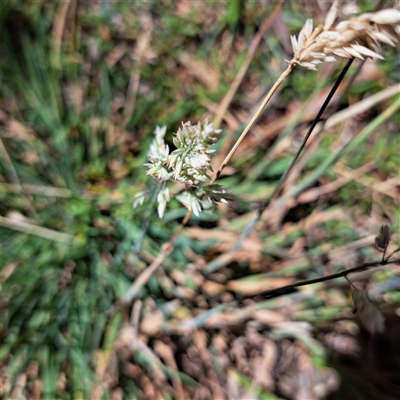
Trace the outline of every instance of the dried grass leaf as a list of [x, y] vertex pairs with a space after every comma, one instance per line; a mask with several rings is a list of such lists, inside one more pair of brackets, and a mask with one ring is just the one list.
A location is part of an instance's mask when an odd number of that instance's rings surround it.
[[293, 278], [271, 278], [269, 279], [263, 279], [251, 281], [241, 280], [232, 280], [227, 283], [227, 289], [233, 291], [236, 293], [244, 295], [251, 295], [259, 293], [264, 291], [273, 289], [293, 283]]
[[384, 317], [380, 311], [369, 299], [366, 291], [358, 289], [354, 287], [352, 289], [352, 298], [354, 306], [354, 312], [359, 318], [366, 329], [372, 334], [384, 331]]

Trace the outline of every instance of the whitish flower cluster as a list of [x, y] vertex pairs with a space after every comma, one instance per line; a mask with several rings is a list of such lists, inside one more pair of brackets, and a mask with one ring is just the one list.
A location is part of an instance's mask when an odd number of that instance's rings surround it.
[[168, 145], [165, 144], [164, 139], [166, 131], [166, 126], [161, 127], [157, 126], [155, 130], [155, 138], [152, 142], [148, 154], [149, 163], [144, 164], [148, 167], [147, 174], [152, 175], [156, 179], [161, 182], [166, 181], [172, 177], [172, 172], [167, 170], [165, 166], [166, 161], [169, 156], [169, 150]]
[[[171, 154], [168, 146], [164, 140], [167, 127], [157, 127], [155, 131], [155, 138], [152, 142], [148, 154], [147, 173], [159, 182], [159, 187], [157, 197], [159, 218], [163, 218], [167, 203], [170, 199], [169, 190], [166, 186], [166, 181], [179, 181], [186, 185], [187, 190], [175, 196], [180, 202], [197, 216], [202, 211], [207, 211], [215, 209], [215, 202], [225, 202], [233, 198], [218, 185], [206, 185], [210, 179], [208, 172], [212, 170], [210, 162], [210, 156], [215, 150], [210, 147], [218, 140], [221, 130], [214, 128], [212, 123], [205, 121], [194, 125], [189, 122], [183, 123], [181, 128], [174, 134], [173, 141], [176, 148]], [[145, 196], [145, 192], [140, 192], [135, 197], [133, 205], [135, 207], [143, 203]]]
[[337, 16], [339, 2], [335, 1], [327, 15], [324, 25], [320, 25], [313, 32], [313, 21], [308, 19], [299, 34], [297, 39], [294, 35], [291, 38], [294, 57], [289, 63], [303, 66], [310, 70], [316, 70], [316, 65], [325, 62], [330, 62], [336, 60], [335, 56], [347, 58], [357, 58], [370, 57], [383, 58], [380, 54], [380, 42], [394, 46], [398, 40], [400, 29], [400, 11], [395, 9], [387, 9], [372, 13], [365, 13], [345, 21], [340, 22], [334, 26]]
[[193, 186], [198, 181], [202, 183], [210, 179], [206, 171], [211, 171], [210, 156], [215, 150], [209, 147], [218, 140], [221, 130], [215, 130], [212, 123], [206, 121], [202, 123], [200, 121], [197, 125], [193, 125], [189, 122], [184, 123], [174, 136], [173, 142], [177, 149], [172, 152], [169, 156], [166, 164], [168, 168], [174, 170], [174, 179]]
[[233, 195], [229, 194], [219, 185], [215, 184], [209, 186], [204, 185], [199, 187], [193, 191], [185, 191], [176, 196], [176, 197], [184, 206], [193, 211], [193, 212], [197, 217], [201, 211], [210, 212], [215, 211], [217, 202], [226, 203], [229, 201], [234, 199]]

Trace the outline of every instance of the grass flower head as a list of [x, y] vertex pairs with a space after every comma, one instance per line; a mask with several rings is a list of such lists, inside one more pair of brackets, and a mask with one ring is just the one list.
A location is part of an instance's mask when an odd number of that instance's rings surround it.
[[[197, 216], [202, 211], [214, 210], [216, 202], [225, 202], [233, 198], [218, 185], [208, 185], [211, 179], [209, 173], [213, 170], [210, 163], [211, 155], [216, 151], [211, 147], [218, 140], [221, 130], [214, 128], [212, 123], [206, 120], [193, 125], [189, 121], [184, 123], [173, 136], [173, 143], [176, 149], [170, 153], [169, 147], [165, 142], [166, 126], [155, 128], [155, 137], [152, 142], [148, 153], [147, 174], [153, 177], [160, 184], [157, 196], [159, 218], [163, 218], [167, 203], [170, 199], [169, 191], [165, 184], [169, 181], [174, 181], [184, 183], [187, 189], [175, 197]], [[134, 201], [134, 207], [143, 203], [144, 195], [142, 191], [136, 195]]]

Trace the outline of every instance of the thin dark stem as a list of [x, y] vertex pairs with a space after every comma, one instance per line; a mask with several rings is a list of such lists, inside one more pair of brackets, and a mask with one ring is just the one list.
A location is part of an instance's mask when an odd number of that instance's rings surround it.
[[352, 281], [350, 281], [346, 275], [344, 277], [349, 284], [352, 288], [355, 288], [354, 283], [353, 285]]
[[254, 228], [256, 224], [260, 219], [264, 211], [269, 205], [271, 201], [279, 191], [300, 155], [308, 140], [321, 117], [348, 71], [355, 58], [350, 58], [347, 62], [334, 84], [328, 95], [304, 138], [301, 145], [297, 151], [290, 164], [279, 180], [270, 196], [258, 207], [256, 216], [243, 231], [241, 237], [235, 245], [233, 249], [234, 250], [240, 247], [245, 239], [246, 239]]
[[354, 72], [349, 78], [344, 86], [340, 96], [336, 98], [334, 102], [331, 102], [331, 106], [335, 106], [334, 107], [340, 103], [345, 93], [347, 93], [349, 89], [353, 84], [368, 58], [363, 59], [365, 60], [358, 60], [357, 62], [358, 64], [354, 71]]
[[[271, 290], [259, 293], [255, 296], [262, 296], [268, 299], [296, 292], [296, 288], [304, 286], [327, 281], [342, 277], [345, 277], [347, 280], [347, 275], [351, 273], [359, 272], [363, 271], [372, 267], [383, 265], [391, 264], [400, 262], [400, 258], [388, 261], [389, 260], [377, 261], [363, 264], [349, 269], [343, 270], [337, 273], [317, 278], [307, 280], [299, 281], [293, 284], [284, 286]], [[250, 296], [243, 296], [238, 300], [242, 301], [251, 297], [254, 297], [254, 295]]]
[[394, 251], [388, 255], [385, 261], [387, 262], [385, 263], [388, 263], [391, 256], [397, 252], [398, 252], [400, 251], [400, 247], [396, 249]]
[[302, 143], [288, 167], [281, 177], [272, 193], [267, 200], [262, 203], [258, 209], [258, 218], [260, 218], [263, 212], [273, 198], [279, 191], [283, 183], [287, 177], [297, 160], [306, 144], [314, 129], [339, 86], [355, 58], [350, 58], [347, 62], [329, 93], [313, 122], [304, 138]]
[[385, 259], [386, 249], [387, 251], [387, 246], [385, 246], [382, 256], [382, 261], [383, 263]]

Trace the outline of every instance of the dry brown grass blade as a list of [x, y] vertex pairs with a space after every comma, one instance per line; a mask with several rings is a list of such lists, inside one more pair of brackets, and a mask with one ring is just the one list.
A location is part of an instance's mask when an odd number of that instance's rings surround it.
[[[370, 177], [367, 179], [361, 176], [357, 176], [354, 180], [358, 183], [364, 186], [369, 189], [373, 192], [378, 192], [386, 195], [391, 197], [395, 199], [399, 199], [399, 191], [397, 188], [400, 183], [400, 178], [396, 177], [390, 179], [383, 182], [377, 182]], [[352, 175], [352, 171], [342, 165], [337, 165], [335, 169], [338, 174], [342, 175], [343, 178], [347, 178]]]
[[[361, 100], [353, 105], [336, 113], [327, 119], [325, 126], [326, 129], [329, 129], [338, 124], [344, 121], [368, 110], [375, 106], [377, 104], [393, 97], [400, 92], [400, 88], [399, 84], [395, 84], [365, 99]], [[322, 123], [316, 126], [317, 130], [318, 131]]]
[[53, 20], [53, 26], [52, 31], [53, 43], [52, 47], [55, 66], [58, 67], [60, 66], [60, 55], [62, 40], [65, 24], [65, 22], [70, 4], [71, 4], [71, 0], [64, 0], [59, 3], [56, 14]]
[[267, 278], [263, 279], [253, 280], [254, 281], [240, 279], [238, 280], [229, 280], [226, 286], [228, 290], [240, 295], [254, 295], [261, 292], [279, 287], [288, 285], [295, 280], [292, 278]]
[[9, 181], [11, 181], [18, 190], [18, 192], [22, 192], [22, 187], [15, 169], [11, 159], [6, 148], [3, 143], [2, 139], [0, 137], [0, 152], [2, 156], [2, 163]]
[[338, 189], [351, 181], [356, 180], [364, 174], [371, 171], [376, 168], [375, 162], [372, 161], [364, 165], [356, 170], [349, 171], [349, 173], [333, 182], [324, 185], [319, 187], [310, 189], [303, 193], [296, 199], [298, 203], [308, 203], [314, 201], [318, 199], [323, 195], [337, 191]]
[[[258, 127], [256, 125], [253, 129], [256, 134], [246, 140], [245, 145], [238, 149], [234, 157], [246, 159], [261, 145], [267, 140], [274, 139], [281, 131], [287, 127], [291, 120], [299, 119], [299, 123], [304, 122], [308, 122], [313, 119], [315, 115], [320, 108], [324, 99], [325, 99], [329, 90], [325, 90], [318, 93], [310, 102], [309, 106], [303, 111], [301, 106], [297, 106], [277, 120], [272, 124], [265, 125], [259, 132], [255, 131]], [[366, 111], [375, 105], [392, 97], [399, 92], [399, 85], [396, 84], [382, 90], [366, 99], [364, 99], [345, 109], [339, 111], [328, 118], [325, 123], [325, 128], [329, 129], [338, 124], [353, 116]], [[281, 141], [269, 155], [272, 160], [276, 154], [286, 150], [292, 143], [292, 139], [289, 137]], [[333, 99], [333, 103], [337, 97], [341, 97], [351, 81], [351, 79], [346, 79], [338, 89]], [[362, 81], [366, 80], [379, 79], [379, 76], [373, 71], [367, 71], [363, 76]], [[324, 123], [320, 122], [315, 126], [315, 132], [319, 132]], [[312, 140], [315, 136], [314, 132], [308, 140]], [[238, 124], [230, 128], [237, 129]], [[299, 111], [301, 114], [300, 118], [298, 115]]]
[[[352, 171], [345, 177], [340, 178], [335, 181], [316, 188], [312, 188], [301, 194], [295, 199], [290, 199], [282, 205], [276, 212], [273, 217], [269, 220], [269, 224], [276, 229], [281, 223], [284, 216], [287, 212], [289, 208], [293, 208], [298, 204], [307, 203], [318, 200], [323, 195], [334, 192], [351, 181], [356, 180], [364, 174], [373, 170], [376, 166], [374, 162], [371, 162], [354, 171]], [[314, 152], [322, 137], [318, 136], [312, 142], [298, 163], [293, 168], [285, 183], [285, 188], [284, 192], [288, 191], [301, 172], [310, 157]]]
[[34, 194], [52, 197], [57, 197], [68, 198], [72, 196], [72, 192], [68, 189], [48, 186], [45, 186], [26, 184], [17, 185], [19, 184], [3, 184], [3, 191], [4, 189], [13, 193], [20, 193], [21, 187], [25, 193]]
[[218, 377], [214, 367], [214, 361], [212, 356], [209, 351], [207, 344], [207, 335], [205, 331], [201, 330], [196, 330], [192, 332], [192, 336], [195, 347], [197, 351], [197, 355], [201, 363], [205, 373], [205, 377], [199, 382], [208, 386], [211, 393], [212, 398], [217, 399], [223, 399], [225, 398], [223, 389], [218, 379]]
[[253, 116], [240, 136], [237, 140], [232, 148], [221, 164], [217, 171], [215, 173], [209, 184], [212, 186], [219, 177], [222, 171], [228, 163], [242, 142], [245, 137], [254, 125], [269, 101], [278, 88], [282, 83], [288, 77], [295, 67], [295, 64], [290, 64], [287, 68], [280, 76], [274, 84]]
[[269, 30], [276, 16], [279, 12], [283, 4], [283, 0], [279, 0], [274, 10], [273, 11], [264, 22], [260, 29], [254, 37], [250, 45], [244, 62], [231, 85], [229, 90], [224, 97], [221, 102], [216, 113], [214, 121], [214, 125], [217, 129], [220, 125], [225, 113], [227, 110], [245, 75], [250, 64], [262, 39], [263, 35]]
[[400, 196], [399, 189], [400, 183], [400, 179], [399, 177], [395, 177], [382, 182], [377, 183], [372, 186], [372, 190], [373, 190], [392, 197], [398, 200]]
[[35, 210], [33, 206], [31, 196], [25, 193], [23, 186], [21, 184], [14, 166], [5, 146], [4, 145], [2, 140], [0, 137], [0, 153], [2, 156], [2, 163], [10, 181], [12, 182], [15, 189], [19, 193], [26, 199], [28, 211], [32, 217], [39, 221], [41, 221]]
[[[126, 304], [131, 302], [136, 296], [141, 287], [146, 284], [149, 279], [154, 272], [160, 267], [165, 258], [170, 254], [173, 249], [173, 245], [176, 239], [190, 218], [192, 212], [188, 211], [186, 215], [172, 237], [168, 242], [163, 244], [160, 252], [151, 264], [143, 271], [139, 275], [135, 280], [131, 287], [127, 290], [123, 297], [122, 302]], [[108, 312], [114, 311], [113, 309]]]
[[[154, 351], [158, 354], [168, 367], [178, 372], [178, 368], [171, 346], [168, 345], [159, 340], [154, 343]], [[176, 393], [176, 398], [179, 399], [186, 400], [188, 399], [184, 392], [181, 380], [178, 375], [171, 377], [172, 385]]]
[[[320, 139], [320, 132], [324, 127], [328, 129], [335, 125], [370, 109], [378, 103], [388, 99], [399, 93], [399, 85], [394, 85], [385, 89], [378, 93], [356, 103], [356, 104], [338, 112], [327, 119], [327, 120], [316, 125], [315, 133], [309, 139], [310, 144], [303, 156], [293, 168], [285, 183], [285, 188], [290, 188], [290, 187], [298, 176], [305, 165], [308, 159], [313, 153]], [[325, 190], [320, 194], [334, 191], [348, 182], [344, 179], [324, 186]], [[324, 189], [322, 187], [315, 189], [311, 189], [308, 193], [313, 192], [314, 200], [319, 197], [315, 194]], [[357, 178], [363, 174], [356, 174]], [[306, 202], [304, 197], [302, 202]], [[349, 179], [352, 180], [351, 176]]]
[[163, 244], [164, 249], [162, 249], [153, 262], [143, 271], [139, 275], [135, 280], [133, 284], [124, 295], [123, 300], [122, 298], [123, 303], [130, 303], [136, 296], [138, 292], [147, 282], [157, 269], [162, 263], [167, 255], [169, 254], [169, 251], [166, 251], [165, 247]]
[[[309, 145], [305, 151], [302, 158], [294, 165], [286, 179], [286, 180], [283, 184], [282, 192], [285, 193], [290, 189], [309, 159], [316, 150], [322, 139], [322, 136], [317, 136]], [[285, 215], [289, 209], [296, 206], [296, 199], [289, 199], [286, 203], [282, 204], [280, 208], [275, 212], [273, 217], [269, 220], [269, 224], [274, 231], [280, 226]]]
[[15, 219], [0, 216], [0, 226], [2, 226], [22, 232], [42, 237], [50, 240], [68, 243], [72, 242], [73, 236], [65, 233], [59, 232], [46, 228]]
[[[365, 136], [369, 135], [381, 124], [389, 118], [398, 110], [399, 106], [398, 102], [394, 101], [392, 105], [383, 112], [362, 130], [353, 139], [348, 141], [342, 148], [328, 158], [328, 163], [324, 162], [321, 167], [319, 167], [311, 173], [311, 177], [305, 178], [302, 184], [300, 184], [290, 189], [289, 193], [285, 194], [279, 198], [278, 202], [272, 204], [268, 203], [265, 208], [263, 207], [259, 209], [259, 216], [262, 212], [261, 220], [265, 220], [273, 215], [275, 209], [280, 205], [294, 198], [302, 192], [322, 175], [322, 173], [328, 164], [333, 164], [346, 154], [350, 150], [356, 147], [359, 141], [363, 140]], [[274, 196], [270, 196], [271, 199]]]
[[148, 51], [152, 35], [153, 27], [152, 19], [149, 14], [146, 14], [141, 17], [142, 23], [142, 30], [138, 38], [135, 53], [137, 59], [137, 63], [130, 77], [126, 98], [123, 111], [122, 122], [123, 127], [125, 128], [130, 119], [135, 108], [136, 99], [139, 87], [142, 65], [146, 57], [146, 52]]
[[125, 360], [129, 360], [132, 354], [138, 351], [143, 353], [150, 363], [149, 369], [153, 378], [159, 382], [166, 382], [166, 377], [163, 369], [163, 365], [159, 358], [143, 340], [137, 337], [135, 338], [134, 328], [127, 322], [122, 328], [112, 351], [119, 354], [120, 359]]
[[142, 306], [142, 301], [140, 300], [136, 300], [132, 309], [130, 322], [133, 329], [133, 339], [136, 340], [138, 335], [139, 324], [140, 318], [140, 313]]
[[186, 69], [189, 74], [207, 87], [211, 90], [215, 90], [219, 85], [220, 78], [218, 72], [214, 69], [207, 62], [197, 59], [195, 59], [188, 53], [185, 52], [179, 55], [179, 61]]

